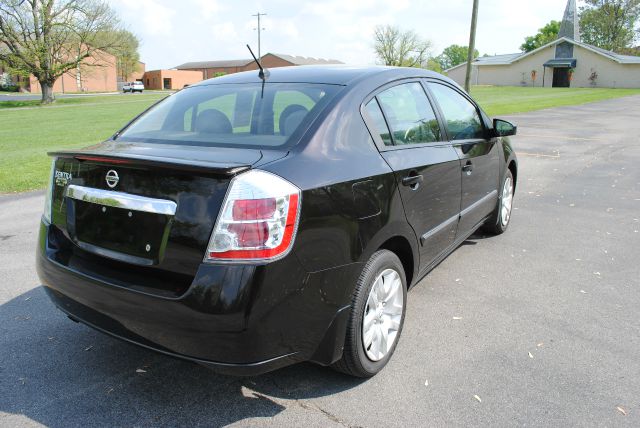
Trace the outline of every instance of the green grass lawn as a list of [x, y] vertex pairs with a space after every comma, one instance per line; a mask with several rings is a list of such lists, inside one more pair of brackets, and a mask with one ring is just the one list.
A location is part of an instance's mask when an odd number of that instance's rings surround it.
[[[81, 147], [106, 139], [137, 114], [156, 101], [166, 96], [166, 94], [128, 94], [61, 99], [51, 106], [23, 108], [0, 108], [0, 187], [0, 193], [12, 192], [44, 188], [50, 169], [50, 161], [45, 152], [54, 150]], [[29, 101], [0, 101], [0, 107], [7, 103], [24, 102]]]
[[554, 107], [583, 104], [630, 95], [640, 94], [640, 89], [616, 89], [594, 88], [544, 88], [522, 87], [505, 87], [477, 86], [472, 88], [471, 94], [490, 116], [506, 115], [531, 111]]
[[[83, 147], [106, 139], [137, 114], [156, 101], [167, 95], [163, 93], [145, 93], [141, 94], [111, 95], [60, 99], [54, 105], [41, 107], [37, 101], [0, 101], [0, 188], [0, 193], [23, 191], [45, 187], [50, 168], [50, 160], [46, 155], [46, 151]], [[471, 92], [490, 116], [504, 115], [541, 109], [550, 107], [581, 104], [640, 93], [640, 89], [571, 89], [504, 87], [474, 87]]]

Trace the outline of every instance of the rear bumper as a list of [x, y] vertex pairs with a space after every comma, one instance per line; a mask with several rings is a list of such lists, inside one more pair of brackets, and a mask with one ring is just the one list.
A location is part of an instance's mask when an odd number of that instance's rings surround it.
[[121, 324], [111, 318], [107, 317], [92, 309], [82, 305], [49, 287], [45, 287], [47, 294], [57, 307], [72, 319], [113, 337], [172, 357], [187, 360], [207, 366], [220, 373], [241, 376], [252, 376], [275, 370], [299, 361], [296, 358], [297, 352], [253, 363], [224, 363], [205, 360], [176, 353], [131, 332]]
[[169, 298], [150, 294], [111, 283], [107, 279], [91, 276], [78, 270], [72, 260], [56, 257], [57, 250], [48, 244], [49, 225], [41, 223], [36, 268], [47, 293], [56, 306], [73, 318], [107, 334], [161, 353], [206, 365], [220, 372], [239, 375], [254, 375], [274, 370], [300, 361], [311, 360], [328, 365], [341, 356], [348, 313], [348, 303], [355, 277], [362, 266], [355, 264], [313, 273], [304, 272], [294, 255], [267, 266], [231, 265], [201, 265], [189, 289], [179, 298]]

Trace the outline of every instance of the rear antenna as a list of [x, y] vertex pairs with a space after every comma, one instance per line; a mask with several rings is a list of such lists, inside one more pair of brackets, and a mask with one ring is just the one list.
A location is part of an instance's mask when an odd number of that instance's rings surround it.
[[259, 76], [263, 81], [264, 82], [269, 76], [270, 75], [269, 70], [265, 70], [262, 66], [259, 60], [257, 59], [248, 43], [247, 45], [246, 45], [252, 56], [254, 60], [258, 66], [260, 71], [259, 72]]

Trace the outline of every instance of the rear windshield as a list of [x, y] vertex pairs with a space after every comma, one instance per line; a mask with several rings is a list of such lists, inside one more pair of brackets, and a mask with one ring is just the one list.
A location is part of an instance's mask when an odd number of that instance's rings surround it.
[[263, 88], [263, 84], [228, 84], [197, 86], [186, 88], [167, 98], [149, 110], [131, 124], [117, 137], [117, 141], [222, 146], [230, 147], [245, 146], [255, 148], [277, 148], [286, 144], [292, 134], [299, 128], [308, 125], [342, 87], [334, 85], [294, 83], [266, 83]]

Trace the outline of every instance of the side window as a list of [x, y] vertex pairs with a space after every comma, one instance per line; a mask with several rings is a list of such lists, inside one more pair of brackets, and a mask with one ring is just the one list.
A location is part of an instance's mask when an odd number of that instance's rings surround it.
[[484, 129], [476, 107], [458, 92], [446, 86], [439, 84], [429, 83], [429, 87], [432, 92], [442, 111], [451, 140], [460, 140], [484, 138]]
[[377, 97], [391, 130], [395, 145], [417, 144], [442, 141], [441, 131], [434, 111], [420, 83], [414, 82], [395, 86], [380, 93]]
[[389, 129], [386, 123], [382, 112], [376, 98], [374, 98], [366, 104], [365, 109], [367, 113], [370, 118], [375, 129], [371, 129], [372, 133], [378, 133], [386, 146], [392, 146], [393, 144], [390, 134]]

